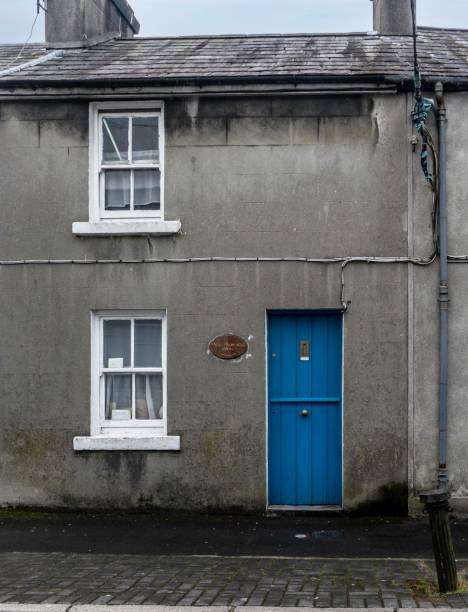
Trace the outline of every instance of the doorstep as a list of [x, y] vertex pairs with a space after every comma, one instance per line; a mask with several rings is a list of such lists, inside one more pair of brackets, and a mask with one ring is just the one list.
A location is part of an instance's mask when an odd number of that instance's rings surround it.
[[335, 514], [342, 513], [344, 510], [342, 506], [336, 505], [311, 505], [313, 506], [306, 505], [302, 506], [282, 505], [271, 505], [267, 507], [267, 514], [278, 514], [282, 513], [287, 514], [292, 514], [296, 513], [300, 514], [327, 513], [331, 513]]

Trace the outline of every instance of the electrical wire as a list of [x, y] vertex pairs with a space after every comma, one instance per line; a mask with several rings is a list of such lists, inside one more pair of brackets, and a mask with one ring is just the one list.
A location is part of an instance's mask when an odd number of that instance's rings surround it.
[[20, 51], [16, 57], [10, 61], [10, 63], [4, 68], [1, 70], [7, 70], [15, 63], [20, 59], [23, 53], [26, 46], [30, 41], [33, 35], [35, 26], [39, 17], [39, 11], [38, 11], [31, 27], [30, 33], [29, 36], [26, 41], [23, 45]]
[[424, 127], [426, 140], [432, 156], [433, 176], [433, 181], [431, 182], [432, 194], [432, 211], [431, 216], [432, 236], [434, 249], [437, 255], [439, 250], [438, 221], [439, 215], [438, 211], [439, 207], [439, 166], [438, 157], [431, 133]]
[[[348, 265], [355, 263], [378, 264], [410, 264], [418, 266], [427, 266], [433, 263], [437, 255], [434, 251], [434, 254], [427, 258], [407, 257], [371, 257], [367, 256], [318, 258], [294, 257], [214, 257], [182, 258], [124, 259], [111, 259], [107, 260], [97, 259], [86, 259], [82, 260], [70, 259], [0, 260], [0, 266], [51, 265], [94, 265], [125, 264], [129, 265], [138, 264], [172, 264], [221, 262], [234, 263], [294, 263], [317, 264], [341, 264], [340, 301], [343, 311], [346, 312], [350, 303], [345, 294], [345, 270]], [[468, 263], [468, 256], [465, 261]]]
[[[439, 177], [438, 158], [434, 141], [431, 133], [426, 126], [429, 114], [434, 108], [433, 100], [422, 97], [422, 88], [421, 73], [418, 56], [417, 33], [416, 7], [415, 0], [410, 0], [412, 19], [413, 58], [414, 68], [414, 91], [415, 105], [412, 116], [415, 127], [421, 138], [421, 165], [425, 176], [430, 184], [433, 194], [432, 219], [432, 231], [434, 250], [438, 253], [439, 249], [438, 228], [439, 184]], [[428, 164], [428, 149], [432, 159], [432, 172], [429, 171]]]
[[434, 261], [434, 255], [428, 258], [408, 257], [385, 257], [361, 256], [318, 258], [296, 257], [200, 257], [178, 258], [154, 258], [120, 259], [35, 259], [9, 260], [0, 260], [0, 266], [48, 265], [85, 265], [132, 264], [155, 264], [166, 263], [170, 264], [222, 262], [231, 263], [289, 263], [326, 264], [341, 263], [347, 265], [351, 263], [380, 263], [384, 264], [395, 263], [404, 263], [418, 265], [428, 265]]
[[416, 11], [415, 0], [411, 0], [412, 25], [413, 35], [413, 43], [414, 65], [414, 73], [419, 75], [420, 74], [418, 58], [417, 45], [417, 28]]

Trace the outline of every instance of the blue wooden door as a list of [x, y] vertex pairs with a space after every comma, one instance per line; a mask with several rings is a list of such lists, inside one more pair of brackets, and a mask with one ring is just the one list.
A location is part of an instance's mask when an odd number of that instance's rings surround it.
[[316, 505], [341, 505], [342, 501], [342, 317], [340, 313], [288, 314], [279, 313], [269, 315], [268, 359], [269, 393], [269, 505], [307, 506]]

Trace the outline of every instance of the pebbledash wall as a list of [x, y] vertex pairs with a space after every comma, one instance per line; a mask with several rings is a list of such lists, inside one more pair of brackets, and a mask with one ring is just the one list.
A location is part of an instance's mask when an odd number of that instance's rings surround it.
[[[259, 511], [266, 508], [266, 404], [265, 319], [268, 309], [340, 309], [341, 266], [287, 262], [49, 265], [1, 266], [0, 385], [2, 425], [0, 429], [0, 504], [57, 507], [135, 507]], [[212, 256], [245, 257], [424, 256], [431, 254], [431, 197], [411, 150], [410, 95], [378, 94], [349, 96], [198, 97], [165, 99], [165, 217], [182, 220], [182, 234], [170, 237], [120, 237], [78, 238], [72, 234], [72, 222], [88, 220], [88, 101], [5, 101], [0, 104], [0, 259], [117, 259], [207, 257]], [[402, 264], [351, 264], [345, 269], [346, 297], [351, 303], [344, 317], [343, 449], [345, 509], [405, 513], [409, 483], [411, 513], [419, 510], [413, 490], [432, 485], [437, 473], [437, 265], [418, 269]], [[181, 435], [181, 450], [174, 452], [73, 452], [73, 438], [90, 432], [90, 313], [95, 310], [168, 310], [168, 434]], [[450, 266], [452, 289], [449, 467], [457, 498], [467, 497], [468, 482], [465, 406], [465, 335], [468, 319], [464, 309], [467, 286], [465, 266]], [[452, 123], [449, 133], [449, 173], [450, 249], [468, 253], [464, 225], [465, 156], [458, 143], [463, 141]], [[249, 339], [249, 353], [238, 361], [222, 362], [206, 352], [210, 339], [228, 331]], [[465, 99], [462, 94], [448, 96], [449, 111], [459, 109]]]

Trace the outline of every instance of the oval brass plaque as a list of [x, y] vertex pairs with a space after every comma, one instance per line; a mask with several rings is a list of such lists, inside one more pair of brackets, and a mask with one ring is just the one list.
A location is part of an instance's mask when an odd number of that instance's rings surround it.
[[209, 347], [210, 352], [219, 359], [230, 360], [240, 358], [248, 349], [248, 344], [242, 337], [229, 334], [216, 337], [210, 342]]

